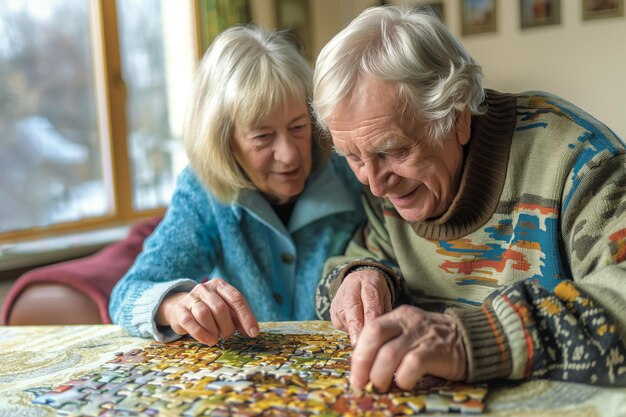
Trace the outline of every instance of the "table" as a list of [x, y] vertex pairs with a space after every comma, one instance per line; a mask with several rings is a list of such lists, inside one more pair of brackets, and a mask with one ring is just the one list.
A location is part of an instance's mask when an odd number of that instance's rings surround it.
[[[114, 357], [116, 352], [126, 352], [136, 348], [142, 348], [150, 344], [151, 340], [127, 336], [122, 328], [112, 325], [81, 325], [77, 326], [32, 326], [0, 327], [0, 417], [41, 416], [56, 416], [55, 411], [52, 407], [34, 405], [31, 401], [37, 393], [48, 390], [97, 368]], [[492, 386], [487, 398], [487, 409], [483, 416], [583, 417], [604, 416], [626, 416], [626, 388], [603, 388], [585, 385], [540, 380], [522, 383]], [[261, 323], [261, 330], [290, 333], [328, 333], [334, 331], [327, 322], [309, 322]]]

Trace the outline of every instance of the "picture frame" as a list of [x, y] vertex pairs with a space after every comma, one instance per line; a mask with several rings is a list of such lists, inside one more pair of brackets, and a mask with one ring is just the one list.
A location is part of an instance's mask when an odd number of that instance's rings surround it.
[[624, 0], [582, 0], [582, 17], [583, 21], [616, 17], [624, 17]]
[[497, 28], [497, 0], [460, 0], [461, 4], [461, 31], [463, 36], [486, 33], [496, 32]]
[[560, 4], [560, 0], [520, 0], [520, 24], [522, 29], [560, 24], [561, 17]]

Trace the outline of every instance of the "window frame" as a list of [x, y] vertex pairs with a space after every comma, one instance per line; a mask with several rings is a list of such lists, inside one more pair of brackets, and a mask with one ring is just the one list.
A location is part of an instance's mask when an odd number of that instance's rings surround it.
[[[111, 193], [108, 200], [112, 202], [111, 213], [96, 217], [44, 226], [37, 226], [25, 229], [0, 233], [0, 244], [16, 243], [123, 226], [141, 219], [165, 214], [166, 207], [138, 210], [133, 208], [133, 189], [130, 160], [128, 150], [128, 129], [126, 115], [126, 88], [122, 71], [118, 27], [116, 0], [90, 0], [90, 24], [93, 49], [94, 74], [98, 115], [97, 116], [101, 148], [102, 172], [107, 192]], [[186, 0], [191, 2], [193, 40], [197, 65], [203, 53], [201, 33], [199, 32], [201, 11], [197, 0]]]

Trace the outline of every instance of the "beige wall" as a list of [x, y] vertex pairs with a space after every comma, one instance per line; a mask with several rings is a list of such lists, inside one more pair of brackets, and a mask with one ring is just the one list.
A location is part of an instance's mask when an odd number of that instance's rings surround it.
[[[312, 45], [306, 45], [311, 47], [315, 57], [327, 41], [342, 28], [345, 23], [350, 21], [355, 16], [365, 8], [358, 8], [353, 10], [352, 6], [353, 0], [309, 0], [309, 12], [312, 35]], [[251, 10], [254, 21], [262, 27], [272, 30], [276, 28], [276, 5], [275, 0], [250, 0]]]
[[[561, 0], [561, 24], [521, 30], [519, 23], [519, 2], [511, 0], [498, 1], [498, 33], [467, 36], [460, 38], [474, 57], [482, 64], [485, 74], [485, 86], [507, 92], [518, 92], [528, 90], [545, 90], [559, 95], [571, 101], [608, 125], [622, 137], [626, 139], [626, 17], [582, 22], [580, 0]], [[312, 47], [315, 55], [332, 36], [362, 10], [377, 2], [373, 0], [309, 0], [313, 36]], [[258, 23], [267, 28], [275, 27], [274, 0], [252, 0], [253, 15]], [[458, 0], [444, 0], [445, 20], [453, 32], [460, 37], [460, 5]], [[418, 4], [419, 0], [396, 0], [397, 4]]]
[[[518, 1], [507, 0], [499, 2], [497, 33], [460, 37], [464, 44], [484, 68], [486, 86], [503, 91], [516, 92], [533, 89], [545, 90], [559, 95], [571, 101], [605, 123], [626, 140], [626, 17], [612, 18], [583, 22], [580, 1], [567, 0], [561, 1], [561, 24], [520, 30]], [[458, 1], [446, 1], [446, 18], [455, 34], [460, 34], [460, 13]]]

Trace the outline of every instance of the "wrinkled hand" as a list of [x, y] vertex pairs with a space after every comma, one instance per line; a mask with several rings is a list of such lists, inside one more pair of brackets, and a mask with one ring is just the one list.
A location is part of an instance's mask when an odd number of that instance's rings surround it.
[[351, 368], [351, 383], [354, 387], [362, 389], [369, 380], [378, 390], [388, 391], [395, 374], [396, 385], [403, 389], [410, 389], [427, 374], [450, 380], [465, 380], [467, 371], [466, 354], [463, 340], [455, 320], [451, 315], [428, 312], [413, 306], [402, 306], [365, 325], [358, 342], [353, 352]]
[[364, 269], [350, 273], [345, 277], [331, 304], [330, 311], [331, 321], [335, 328], [347, 331], [353, 345], [357, 342], [363, 326], [374, 319], [391, 310], [391, 295], [383, 273], [375, 270]]
[[236, 288], [219, 278], [215, 278], [205, 283], [196, 285], [189, 293], [181, 292], [168, 297], [162, 302], [157, 315], [157, 324], [162, 325], [169, 325], [176, 333], [181, 335], [188, 334], [201, 342], [211, 346], [217, 344], [219, 336], [226, 339], [234, 334], [235, 330], [249, 337], [256, 337], [260, 331], [256, 319], [243, 295]]

